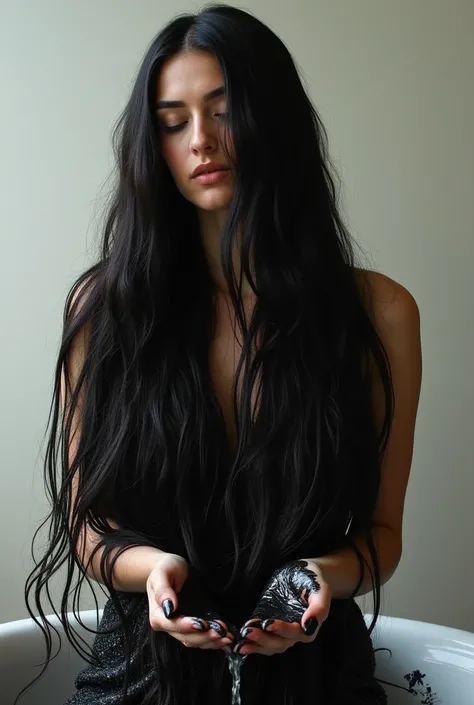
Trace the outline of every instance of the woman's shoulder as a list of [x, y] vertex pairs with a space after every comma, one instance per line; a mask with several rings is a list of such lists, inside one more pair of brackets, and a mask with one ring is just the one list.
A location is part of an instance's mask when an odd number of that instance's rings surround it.
[[359, 286], [370, 316], [375, 326], [382, 337], [399, 333], [409, 328], [417, 327], [419, 322], [419, 310], [418, 305], [412, 293], [399, 282], [384, 274], [376, 271], [356, 268], [355, 273], [356, 280]]
[[65, 318], [76, 317], [85, 308], [93, 296], [98, 293], [98, 289], [102, 280], [103, 270], [102, 263], [98, 263], [90, 267], [82, 273], [74, 282], [70, 288], [66, 297], [65, 306]]

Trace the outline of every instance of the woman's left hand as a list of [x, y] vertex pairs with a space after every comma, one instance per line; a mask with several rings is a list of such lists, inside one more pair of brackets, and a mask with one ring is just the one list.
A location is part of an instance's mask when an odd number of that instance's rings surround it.
[[[313, 586], [311, 590], [303, 589], [302, 594], [295, 595], [299, 603], [301, 616], [299, 621], [290, 621], [283, 619], [286, 615], [268, 612], [273, 602], [271, 598], [272, 588], [279, 587], [278, 580], [278, 573], [274, 574], [263, 596], [266, 607], [264, 611], [265, 619], [258, 615], [259, 610], [257, 605], [257, 616], [245, 623], [240, 632], [241, 639], [233, 650], [243, 656], [251, 654], [271, 655], [284, 652], [299, 642], [308, 643], [313, 641], [316, 637], [322, 624], [328, 617], [332, 597], [330, 588], [325, 580], [321, 569], [315, 561], [308, 559], [304, 559], [288, 565], [296, 579], [290, 579], [293, 590], [302, 583], [297, 579], [303, 574], [303, 578]], [[288, 583], [287, 574], [283, 580]], [[283, 588], [288, 590], [288, 584]]]

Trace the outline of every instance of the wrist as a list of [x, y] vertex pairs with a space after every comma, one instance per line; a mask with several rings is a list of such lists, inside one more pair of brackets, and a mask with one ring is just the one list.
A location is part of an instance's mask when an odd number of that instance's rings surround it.
[[309, 564], [314, 566], [317, 573], [328, 587], [333, 599], [346, 599], [354, 596], [359, 575], [358, 569], [359, 565], [355, 555], [335, 553], [308, 559]]
[[146, 592], [146, 587], [149, 576], [160, 559], [163, 553], [160, 549], [150, 546], [142, 545], [132, 546], [123, 552], [116, 561], [113, 571], [114, 579], [114, 586], [116, 590], [127, 592]]

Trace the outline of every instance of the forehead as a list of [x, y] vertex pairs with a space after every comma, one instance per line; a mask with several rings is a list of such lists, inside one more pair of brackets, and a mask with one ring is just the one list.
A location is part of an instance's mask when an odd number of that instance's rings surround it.
[[212, 55], [205, 52], [189, 51], [183, 51], [168, 59], [162, 67], [157, 79], [156, 92], [156, 100], [182, 100], [186, 102], [199, 101], [208, 92], [222, 85], [224, 81], [223, 74], [217, 59]]

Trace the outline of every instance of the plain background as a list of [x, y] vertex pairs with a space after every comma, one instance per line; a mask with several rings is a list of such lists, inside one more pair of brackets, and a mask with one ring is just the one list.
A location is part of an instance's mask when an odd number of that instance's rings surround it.
[[[331, 152], [343, 179], [344, 211], [354, 234], [371, 257], [374, 266], [404, 284], [414, 295], [421, 310], [424, 357], [424, 375], [413, 466], [406, 507], [403, 560], [385, 591], [383, 612], [474, 630], [473, 512], [474, 480], [472, 457], [474, 384], [473, 377], [474, 130], [474, 1], [468, 0], [251, 0], [244, 6], [269, 24], [286, 42], [303, 71], [309, 91], [329, 131]], [[0, 412], [1, 455], [0, 468], [0, 622], [24, 617], [23, 584], [30, 566], [31, 535], [46, 511], [41, 475], [42, 441], [48, 413], [65, 296], [74, 278], [86, 265], [95, 251], [101, 188], [111, 168], [110, 132], [130, 89], [140, 59], [155, 33], [177, 12], [198, 9], [196, 4], [166, 0], [3, 0], [0, 6], [1, 137], [0, 202], [1, 229], [0, 292], [2, 344]]]

